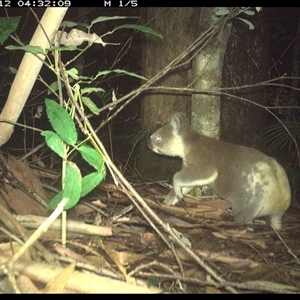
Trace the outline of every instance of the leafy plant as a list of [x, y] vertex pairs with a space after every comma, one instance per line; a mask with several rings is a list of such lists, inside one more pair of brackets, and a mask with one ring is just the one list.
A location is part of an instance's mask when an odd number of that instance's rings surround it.
[[[291, 167], [287, 169], [287, 173], [292, 190], [293, 195], [295, 196], [299, 196], [300, 190], [300, 173], [299, 168], [297, 168]], [[299, 197], [295, 197], [295, 199], [299, 199]]]
[[0, 45], [4, 45], [3, 44], [9, 36], [12, 33], [17, 29], [20, 19], [20, 17], [14, 17], [10, 18], [0, 17], [0, 29], [1, 27], [0, 36]]
[[[230, 11], [226, 8], [221, 8], [217, 10], [215, 14], [219, 17], [226, 15], [228, 15]], [[243, 13], [247, 15], [252, 16], [255, 14], [254, 12], [245, 7], [241, 7], [238, 12], [241, 13]], [[240, 20], [243, 22], [248, 25], [248, 26], [250, 30], [254, 30], [255, 27], [254, 26], [251, 22], [246, 19], [238, 17], [236, 18]]]
[[[282, 151], [283, 150], [290, 151], [295, 149], [295, 140], [299, 142], [300, 140], [300, 122], [284, 122], [285, 127], [279, 123], [273, 124], [267, 127], [263, 132], [263, 140], [267, 147], [270, 152]], [[287, 132], [286, 127], [290, 133]]]
[[[102, 41], [103, 36], [108, 37], [116, 31], [131, 29], [156, 36], [161, 38], [160, 34], [150, 28], [134, 24], [123, 24], [100, 36], [91, 32], [93, 26], [100, 22], [132, 18], [137, 17], [116, 16], [112, 17], [100, 17], [95, 19], [88, 25], [71, 22], [62, 22], [63, 31], [58, 32], [48, 51], [37, 46], [24, 46], [20, 41], [18, 46], [12, 45], [6, 46], [7, 50], [22, 50], [31, 53], [36, 56], [40, 54], [46, 55], [45, 65], [56, 75], [56, 80], [46, 86], [49, 88], [48, 97], [45, 101], [47, 115], [53, 129], [41, 132], [49, 148], [62, 158], [62, 189], [50, 202], [46, 208], [50, 210], [55, 209], [63, 198], [69, 199], [63, 209], [69, 209], [78, 203], [79, 199], [87, 194], [104, 179], [106, 174], [105, 163], [105, 158], [100, 150], [100, 146], [94, 138], [95, 134], [91, 125], [85, 115], [85, 108], [95, 115], [100, 115], [101, 109], [92, 99], [90, 95], [109, 94], [100, 87], [95, 87], [95, 80], [99, 84], [100, 80], [114, 74], [134, 77], [144, 81], [146, 78], [130, 71], [117, 68], [112, 68], [108, 70], [99, 70], [91, 76], [82, 76], [77, 69], [69, 66], [82, 54], [95, 43], [105, 46], [117, 44]], [[73, 151], [78, 151], [83, 159], [93, 167], [95, 171], [83, 177], [77, 165], [69, 159]], [[74, 52], [74, 56], [65, 64], [60, 57], [63, 51]], [[85, 141], [79, 141], [76, 128], [77, 124], [86, 137]], [[116, 108], [115, 96], [110, 96], [111, 105], [110, 109]], [[89, 42], [83, 50], [77, 47], [84, 42]], [[15, 27], [6, 32], [5, 38], [14, 31]], [[54, 63], [48, 55], [49, 50], [53, 54]], [[86, 27], [87, 32], [73, 27]], [[65, 28], [72, 28], [68, 34]], [[86, 145], [88, 141], [91, 146]]]
[[146, 133], [142, 133], [144, 134], [133, 134], [129, 136], [127, 136], [125, 141], [129, 144], [133, 146], [132, 147], [129, 154], [124, 167], [124, 169], [125, 171], [127, 167], [135, 149], [138, 143], [145, 137]]
[[[86, 195], [98, 185], [105, 177], [106, 171], [102, 154], [90, 147], [79, 142], [74, 121], [65, 109], [57, 103], [50, 99], [46, 99], [46, 112], [54, 131], [44, 131], [41, 133], [45, 138], [48, 147], [61, 157], [65, 166], [63, 174], [63, 189], [50, 202], [46, 208], [50, 210], [54, 210], [63, 198], [67, 198], [68, 200], [63, 209], [69, 209], [76, 205], [80, 198]], [[96, 169], [96, 171], [87, 175], [83, 179], [79, 169], [76, 164], [68, 160], [69, 154], [75, 150], [79, 151], [83, 159]]]
[[287, 166], [287, 173], [294, 196], [300, 192], [300, 180], [299, 161], [298, 150], [295, 143], [295, 141], [299, 147], [300, 143], [300, 122], [284, 122], [284, 126], [279, 123], [273, 124], [267, 127], [263, 132], [263, 140], [269, 152], [278, 155], [281, 153], [289, 153], [289, 161], [285, 162]]

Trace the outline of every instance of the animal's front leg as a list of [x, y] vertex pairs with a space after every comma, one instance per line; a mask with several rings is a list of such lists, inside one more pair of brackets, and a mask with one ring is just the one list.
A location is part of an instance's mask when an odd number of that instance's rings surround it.
[[175, 205], [178, 201], [182, 200], [185, 195], [195, 187], [194, 183], [189, 180], [190, 179], [186, 180], [186, 179], [188, 171], [189, 170], [183, 169], [182, 170], [176, 173], [173, 178], [173, 187], [172, 189], [166, 197], [163, 203], [169, 205]]
[[218, 174], [217, 169], [213, 167], [204, 169], [204, 172], [200, 172], [198, 167], [192, 166], [193, 167], [184, 168], [180, 171], [175, 174], [173, 180], [173, 188], [166, 197], [163, 203], [169, 205], [174, 205], [186, 195], [190, 191], [195, 187], [209, 184], [213, 182], [217, 178]]
[[167, 205], [174, 205], [181, 199], [177, 198], [177, 197], [173, 188], [171, 190], [165, 198], [164, 202], [163, 203]]
[[167, 205], [174, 205], [184, 197], [192, 188], [180, 187], [176, 187], [174, 184], [174, 186], [167, 196], [166, 196], [164, 201], [163, 203]]

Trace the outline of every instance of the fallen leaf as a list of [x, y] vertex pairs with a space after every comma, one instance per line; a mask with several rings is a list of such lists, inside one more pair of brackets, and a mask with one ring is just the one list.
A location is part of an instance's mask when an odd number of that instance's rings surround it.
[[44, 292], [47, 293], [61, 293], [64, 288], [69, 280], [75, 269], [76, 263], [74, 263], [76, 262], [72, 263], [63, 269], [59, 271], [55, 277], [50, 281], [49, 282], [44, 289]]

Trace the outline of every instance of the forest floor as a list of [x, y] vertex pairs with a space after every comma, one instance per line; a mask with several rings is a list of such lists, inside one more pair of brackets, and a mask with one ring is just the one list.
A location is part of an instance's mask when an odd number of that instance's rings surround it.
[[[41, 185], [58, 177], [58, 173], [40, 169], [31, 168], [16, 160], [2, 157], [0, 166], [3, 171], [0, 183], [0, 293], [45, 293], [168, 293], [300, 293], [300, 202], [294, 200], [283, 218], [283, 229], [276, 233], [264, 219], [256, 220], [253, 225], [234, 224], [229, 203], [216, 197], [203, 196], [198, 199], [187, 195], [184, 201], [172, 207], [161, 204], [164, 196], [168, 193], [169, 186], [163, 183], [147, 182], [138, 178], [128, 180], [145, 202], [145, 205], [138, 202], [139, 210], [122, 188], [107, 180], [86, 197], [74, 208], [68, 211], [67, 232], [67, 241], [65, 247], [61, 243], [61, 220], [55, 220], [48, 230], [42, 230], [36, 242], [30, 247], [24, 241], [30, 239], [51, 213], [47, 212], [36, 196]], [[50, 189], [45, 189], [49, 200]], [[18, 170], [18, 178], [13, 171]]]

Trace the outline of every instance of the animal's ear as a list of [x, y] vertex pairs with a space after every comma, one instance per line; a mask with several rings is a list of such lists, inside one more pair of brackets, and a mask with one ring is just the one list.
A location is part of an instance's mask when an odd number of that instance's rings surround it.
[[169, 123], [172, 127], [173, 134], [181, 136], [186, 134], [187, 131], [189, 126], [189, 122], [188, 119], [185, 114], [181, 113], [175, 113], [171, 118]]

